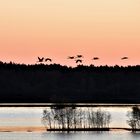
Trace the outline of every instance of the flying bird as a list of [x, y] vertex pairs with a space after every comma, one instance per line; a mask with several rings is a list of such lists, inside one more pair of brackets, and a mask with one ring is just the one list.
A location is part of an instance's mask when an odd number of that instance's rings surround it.
[[38, 62], [43, 62], [44, 58], [45, 57], [40, 58], [39, 56], [38, 58]]
[[69, 56], [68, 59], [75, 59], [75, 57], [73, 56]]
[[82, 63], [84, 61], [80, 59], [78, 59], [77, 58], [76, 63]]
[[129, 58], [127, 57], [122, 57], [121, 60], [125, 60]]
[[101, 58], [97, 57], [95, 57], [91, 60], [99, 60]]
[[83, 55], [77, 55], [77, 58], [83, 58]]
[[52, 62], [52, 59], [48, 58], [47, 59], [46, 57], [45, 62], [49, 61]]

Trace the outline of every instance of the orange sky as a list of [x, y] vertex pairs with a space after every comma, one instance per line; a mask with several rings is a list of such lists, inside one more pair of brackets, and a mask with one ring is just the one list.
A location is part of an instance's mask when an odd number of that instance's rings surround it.
[[[98, 65], [103, 64], [113, 65], [117, 64], [122, 65], [132, 64], [130, 65], [140, 64], [140, 1], [138, 0], [0, 0], [0, 59], [7, 62], [12, 61], [19, 63], [35, 63], [37, 59], [37, 56], [51, 57], [55, 63], [67, 64], [67, 65], [75, 63], [73, 61], [67, 60], [67, 56], [70, 55], [83, 54], [85, 58], [84, 64], [94, 64]], [[102, 58], [99, 61], [93, 62], [90, 59], [95, 56]], [[127, 55], [130, 59], [125, 61], [121, 61], [120, 58]]]

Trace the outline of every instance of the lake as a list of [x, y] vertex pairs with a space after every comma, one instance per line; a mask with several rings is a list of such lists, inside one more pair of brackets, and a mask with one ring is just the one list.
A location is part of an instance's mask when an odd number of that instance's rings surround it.
[[64, 133], [25, 133], [21, 132], [15, 133], [16, 132], [8, 133], [0, 133], [0, 139], [3, 140], [34, 140], [93, 140], [91, 139], [98, 140], [129, 140], [139, 140], [140, 138], [140, 134], [134, 134], [130, 132], [124, 131], [112, 131], [110, 132], [102, 132], [104, 133], [91, 132], [83, 133], [85, 132], [73, 133], [68, 133], [70, 134]]
[[[0, 110], [0, 139], [3, 140], [54, 140], [92, 140], [90, 139], [103, 140], [107, 139], [114, 140], [138, 140], [140, 135], [140, 134], [134, 134], [128, 131], [120, 130], [99, 133], [95, 132], [86, 132], [66, 133], [60, 133], [62, 132], [57, 133], [51, 132], [53, 133], [49, 133], [45, 131], [45, 128], [41, 122], [42, 115], [43, 111], [46, 107], [1, 107]], [[129, 110], [131, 110], [131, 107], [100, 107], [100, 109], [105, 111], [109, 111], [110, 112], [112, 117], [110, 125], [110, 127], [129, 128], [128, 124], [126, 123], [127, 117], [126, 115]], [[99, 107], [95, 107], [95, 110], [99, 108]], [[6, 132], [1, 132], [4, 131]]]
[[[1, 107], [0, 110], [0, 126], [3, 127], [18, 127], [20, 126], [27, 127], [31, 126], [36, 127], [43, 127], [43, 124], [41, 122], [42, 114], [45, 107]], [[101, 110], [108, 111], [111, 113], [111, 120], [110, 127], [120, 127], [124, 128], [125, 127], [129, 127], [126, 122], [127, 118], [126, 113], [127, 115], [127, 111], [131, 109], [130, 107], [101, 107], [100, 106]], [[99, 108], [100, 107], [95, 107], [94, 106], [95, 110]]]

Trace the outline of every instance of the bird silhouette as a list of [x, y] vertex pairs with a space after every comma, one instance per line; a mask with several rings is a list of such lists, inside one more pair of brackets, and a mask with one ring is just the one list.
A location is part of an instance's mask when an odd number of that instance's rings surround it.
[[73, 56], [69, 56], [68, 59], [75, 59], [75, 57]]
[[44, 58], [45, 57], [40, 58], [39, 56], [38, 58], [38, 62], [43, 62]]
[[99, 60], [101, 58], [97, 57], [95, 57], [91, 60]]
[[76, 63], [82, 63], [84, 61], [80, 59], [78, 59], [77, 58]]
[[45, 62], [49, 61], [52, 62], [52, 59], [48, 58], [47, 59], [46, 57]]
[[129, 58], [127, 57], [122, 57], [121, 60], [125, 60]]
[[77, 55], [77, 58], [83, 58], [83, 55]]

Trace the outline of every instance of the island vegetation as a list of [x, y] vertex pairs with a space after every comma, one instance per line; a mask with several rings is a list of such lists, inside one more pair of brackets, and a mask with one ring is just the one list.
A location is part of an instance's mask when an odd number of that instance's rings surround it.
[[140, 131], [140, 110], [139, 106], [134, 106], [126, 113], [128, 120], [126, 120], [128, 127], [124, 128], [120, 127], [110, 127], [110, 123], [113, 121], [110, 112], [100, 109], [102, 108], [94, 107], [77, 107], [73, 106], [73, 105], [68, 107], [63, 105], [64, 106], [57, 105], [52, 107], [47, 107], [47, 108], [43, 110], [42, 121], [42, 123], [45, 127], [46, 131], [67, 131], [67, 132], [71, 131], [75, 132], [76, 131], [98, 131], [102, 132], [103, 131], [120, 130], [133, 131], [131, 132], [135, 133]]
[[140, 131], [140, 108], [138, 106], [134, 106], [134, 108], [133, 106], [131, 111], [128, 111], [127, 115], [129, 119], [127, 121], [128, 124], [131, 128], [133, 132]]
[[81, 108], [65, 107], [61, 107], [55, 106], [57, 107], [49, 108], [45, 109], [43, 112], [42, 122], [44, 125], [47, 131], [109, 131], [109, 126], [111, 119], [111, 115], [110, 113], [106, 111], [102, 111], [101, 109], [94, 110], [93, 108]]

